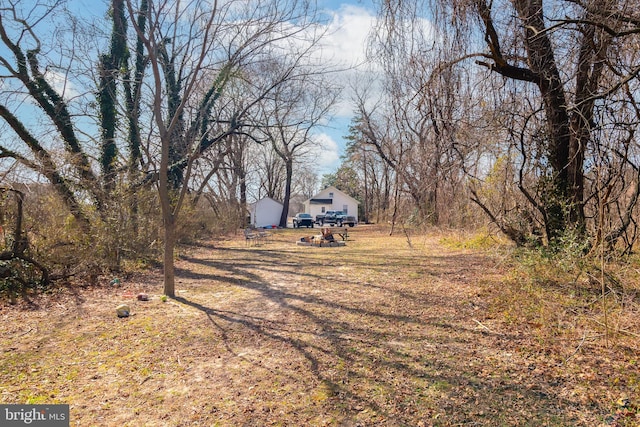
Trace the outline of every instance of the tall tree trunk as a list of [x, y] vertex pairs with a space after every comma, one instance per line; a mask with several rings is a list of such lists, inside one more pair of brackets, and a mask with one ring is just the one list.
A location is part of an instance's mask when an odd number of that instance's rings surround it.
[[128, 53], [126, 45], [127, 22], [124, 15], [124, 0], [112, 0], [112, 18], [113, 22], [110, 47], [109, 53], [100, 57], [99, 71], [100, 75], [98, 98], [100, 106], [102, 136], [100, 161], [103, 173], [102, 178], [104, 188], [107, 193], [106, 202], [109, 203], [109, 193], [115, 189], [117, 152], [116, 133], [118, 112], [117, 107], [117, 82], [121, 69], [128, 69]]
[[247, 193], [246, 172], [244, 167], [240, 166], [238, 172], [239, 176], [240, 208], [240, 218], [242, 227], [247, 227], [247, 213], [246, 215], [247, 207]]
[[361, 149], [362, 163], [364, 175], [363, 183], [364, 189], [363, 212], [363, 217], [361, 220], [365, 223], [369, 221], [369, 183], [367, 161], [366, 163], [367, 158], [367, 154], [365, 149], [362, 146]]
[[177, 211], [174, 205], [179, 202], [173, 182], [169, 179], [169, 160], [170, 158], [169, 149], [172, 143], [170, 135], [165, 128], [161, 137], [162, 143], [160, 167], [159, 169], [158, 192], [160, 203], [163, 222], [164, 236], [164, 256], [163, 260], [164, 280], [164, 294], [170, 297], [175, 297], [175, 284], [174, 251], [177, 239], [176, 235]]
[[169, 216], [164, 218], [164, 258], [163, 262], [164, 270], [163, 272], [164, 276], [164, 294], [171, 298], [175, 298], [175, 275], [174, 252], [177, 239], [176, 234], [176, 226], [175, 217]]
[[574, 102], [577, 111], [573, 113], [570, 121], [571, 139], [569, 150], [568, 178], [571, 186], [569, 190], [570, 201], [573, 208], [570, 213], [569, 220], [581, 230], [586, 228], [584, 208], [584, 165], [585, 151], [591, 137], [593, 118], [599, 83], [601, 79], [611, 41], [610, 35], [592, 25], [585, 25], [582, 29], [582, 34], [576, 79], [576, 93]]
[[528, 56], [529, 67], [536, 77], [536, 83], [542, 95], [548, 126], [548, 154], [553, 173], [551, 184], [547, 190], [545, 204], [548, 218], [547, 233], [550, 241], [556, 240], [569, 224], [569, 218], [576, 213], [566, 215], [575, 210], [570, 197], [571, 191], [575, 189], [573, 182], [577, 177], [569, 177], [568, 168], [571, 161], [570, 156], [571, 139], [569, 125], [569, 115], [567, 111], [567, 101], [551, 42], [545, 29], [542, 0], [516, 0], [514, 4], [525, 29], [525, 46]]
[[283, 202], [283, 210], [282, 212], [279, 226], [285, 228], [286, 228], [287, 224], [288, 215], [291, 193], [291, 187], [293, 171], [293, 163], [292, 159], [286, 159], [285, 163], [286, 169], [286, 175], [285, 190]]
[[[142, 81], [144, 74], [145, 63], [144, 44], [141, 37], [138, 33], [136, 37], [135, 62], [134, 76], [132, 80], [128, 57], [125, 63], [125, 72], [123, 83], [125, 97], [128, 128], [128, 136], [129, 158], [127, 163], [129, 192], [129, 222], [132, 235], [137, 235], [138, 231], [139, 200], [137, 192], [139, 188], [136, 184], [140, 171], [142, 155], [141, 146], [142, 146], [139, 123], [140, 113], [140, 101]], [[146, 14], [148, 6], [147, 0], [141, 0], [137, 20], [137, 27], [140, 32], [144, 33], [146, 26]]]

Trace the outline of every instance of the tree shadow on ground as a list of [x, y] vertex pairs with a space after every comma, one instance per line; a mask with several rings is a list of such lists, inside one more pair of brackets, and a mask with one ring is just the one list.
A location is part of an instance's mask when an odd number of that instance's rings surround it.
[[[301, 370], [290, 369], [287, 374], [288, 382], [308, 385], [310, 379], [324, 390], [319, 409], [331, 414], [344, 425], [356, 425], [360, 422], [382, 425], [415, 425], [436, 420], [432, 425], [452, 425], [462, 423], [481, 425], [579, 425], [573, 415], [580, 411], [580, 405], [560, 395], [557, 378], [546, 378], [513, 351], [521, 337], [469, 327], [468, 303], [458, 295], [446, 295], [441, 287], [436, 291], [418, 281], [412, 287], [400, 280], [381, 280], [376, 284], [351, 280], [333, 281], [317, 271], [326, 261], [269, 250], [225, 248], [226, 260], [182, 257], [189, 264], [178, 269], [179, 276], [194, 280], [221, 283], [238, 291], [250, 292], [252, 297], [240, 304], [226, 303], [224, 308], [216, 308], [216, 301], [200, 294], [191, 298], [179, 297], [175, 301], [203, 312], [223, 339], [227, 351], [237, 356], [234, 346], [242, 347], [257, 339], [261, 347], [269, 348], [271, 356], [279, 359], [281, 348], [293, 349], [304, 362]], [[459, 254], [451, 256], [416, 257], [413, 263], [423, 277], [450, 280], [478, 273], [483, 267], [481, 258]], [[374, 275], [386, 272], [384, 267], [407, 259], [382, 254], [372, 255], [352, 266]], [[265, 361], [246, 359], [257, 366]], [[344, 294], [344, 285], [350, 286], [350, 294]], [[282, 356], [284, 365], [291, 356]], [[321, 281], [322, 289], [315, 287]]]

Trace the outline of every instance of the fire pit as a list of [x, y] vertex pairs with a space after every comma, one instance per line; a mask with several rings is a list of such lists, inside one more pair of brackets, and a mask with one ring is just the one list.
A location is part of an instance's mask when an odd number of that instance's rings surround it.
[[321, 228], [321, 235], [306, 236], [301, 238], [296, 245], [307, 246], [330, 247], [344, 246], [347, 244], [343, 241], [339, 241], [334, 238], [332, 231], [328, 228]]

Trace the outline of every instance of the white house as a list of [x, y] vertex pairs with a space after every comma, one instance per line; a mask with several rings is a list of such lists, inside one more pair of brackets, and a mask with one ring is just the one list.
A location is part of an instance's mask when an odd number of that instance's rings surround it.
[[359, 202], [355, 199], [333, 186], [331, 186], [324, 189], [314, 196], [304, 202], [305, 212], [309, 213], [314, 217], [319, 214], [323, 214], [329, 210], [334, 210], [341, 211], [348, 215], [355, 216], [358, 221], [358, 208]]
[[279, 224], [283, 208], [283, 204], [275, 200], [268, 197], [265, 197], [247, 206], [250, 214], [250, 222], [253, 227], [259, 228], [275, 226]]

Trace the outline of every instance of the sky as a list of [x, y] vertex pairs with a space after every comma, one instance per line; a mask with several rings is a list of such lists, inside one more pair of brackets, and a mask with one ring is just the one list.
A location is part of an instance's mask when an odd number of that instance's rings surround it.
[[[345, 64], [356, 64], [365, 62], [365, 44], [374, 22], [376, 13], [372, 0], [352, 0], [348, 1], [332, 0], [318, 0], [319, 8], [326, 9], [333, 18], [330, 24], [328, 40], [324, 40], [329, 49], [334, 49], [334, 56]], [[340, 156], [344, 154], [345, 140], [353, 114], [353, 107], [351, 101], [350, 92], [347, 87], [342, 93], [342, 97], [339, 101], [335, 112], [327, 126], [320, 129], [316, 136], [322, 149], [318, 156], [319, 175], [335, 172], [341, 163]], [[349, 76], [345, 76], [344, 81], [348, 80]], [[350, 74], [354, 74], [353, 70]]]
[[[317, 0], [317, 7], [331, 16], [327, 38], [324, 42], [328, 55], [337, 59], [341, 65], [349, 66], [353, 64], [363, 63], [365, 59], [365, 44], [374, 22], [376, 14], [376, 9], [373, 0]], [[350, 92], [347, 88], [342, 92], [342, 96], [330, 121], [314, 133], [315, 145], [320, 148], [316, 156], [319, 177], [325, 174], [335, 172], [341, 164], [340, 156], [344, 154], [345, 140], [353, 114]], [[74, 0], [89, 10], [95, 9], [95, 0]], [[346, 72], [342, 79], [346, 83], [355, 71]]]
[[[365, 58], [365, 43], [375, 19], [375, 7], [372, 0], [317, 0], [317, 6], [330, 18], [327, 22], [328, 27], [328, 34], [323, 43], [328, 56], [336, 59], [340, 67], [345, 67], [364, 62]], [[340, 156], [344, 154], [345, 140], [354, 113], [348, 88], [341, 92], [341, 97], [329, 122], [313, 134], [315, 146], [319, 147], [319, 152], [315, 154], [318, 176], [335, 172], [341, 163]], [[108, 1], [84, 0], [73, 0], [73, 8], [84, 15], [92, 15], [97, 19], [103, 19]], [[352, 70], [336, 77], [346, 85], [350, 78], [356, 72]]]

